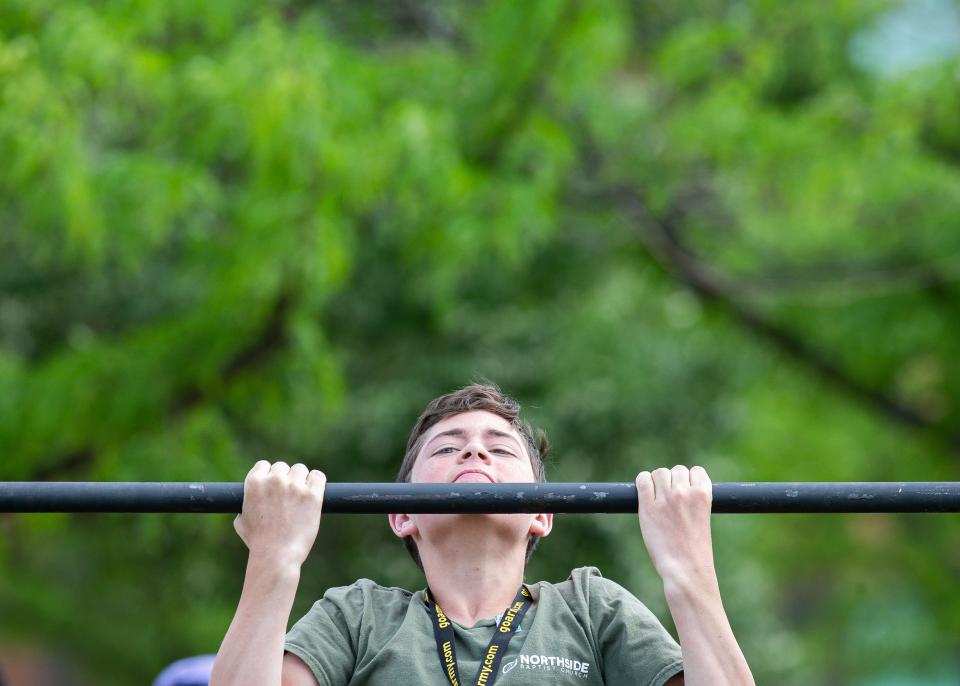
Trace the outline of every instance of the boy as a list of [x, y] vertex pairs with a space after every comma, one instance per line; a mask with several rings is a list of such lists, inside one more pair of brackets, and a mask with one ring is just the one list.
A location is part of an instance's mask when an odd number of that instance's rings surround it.
[[[753, 686], [753, 679], [723, 611], [713, 561], [710, 528], [711, 482], [702, 468], [675, 467], [637, 475], [641, 532], [665, 591], [683, 651], [639, 600], [591, 568], [574, 570], [567, 582], [524, 584], [524, 566], [538, 539], [551, 533], [552, 514], [390, 514], [390, 528], [403, 540], [426, 577], [427, 589], [416, 593], [380, 586], [368, 580], [328, 591], [285, 637], [301, 567], [316, 539], [326, 476], [305, 466], [261, 461], [247, 475], [243, 509], [234, 526], [250, 550], [244, 585], [237, 611], [217, 656], [211, 686], [338, 686], [382, 683], [471, 685], [565, 683], [658, 686]], [[412, 431], [397, 481], [432, 482], [543, 482], [544, 434], [536, 436], [519, 417], [519, 405], [492, 385], [472, 385], [431, 401]]]

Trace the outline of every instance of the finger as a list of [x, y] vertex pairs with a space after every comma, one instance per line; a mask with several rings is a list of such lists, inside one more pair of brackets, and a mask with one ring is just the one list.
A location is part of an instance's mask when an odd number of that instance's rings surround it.
[[637, 476], [635, 480], [638, 493], [638, 503], [641, 508], [654, 500], [654, 485], [650, 471], [641, 471]]
[[667, 498], [671, 489], [672, 476], [670, 470], [662, 467], [653, 471], [652, 475], [655, 491], [654, 499], [659, 500]]
[[286, 475], [289, 471], [290, 467], [286, 462], [282, 461], [277, 461], [271, 465], [269, 470], [270, 474], [279, 476]]
[[264, 474], [268, 471], [270, 467], [270, 463], [266, 460], [258, 460], [249, 471], [247, 475], [249, 477], [255, 475]]
[[678, 491], [689, 490], [691, 486], [690, 475], [688, 468], [683, 465], [675, 465], [671, 471], [671, 481], [673, 489]]
[[245, 507], [248, 494], [253, 490], [255, 490], [268, 474], [271, 466], [269, 462], [265, 460], [258, 460], [250, 470], [244, 480], [244, 505]]
[[297, 484], [305, 484], [309, 473], [308, 469], [303, 463], [296, 463], [289, 469], [289, 480]]
[[690, 478], [691, 486], [695, 487], [712, 486], [711, 480], [706, 470], [700, 466], [695, 466], [690, 469]]
[[321, 503], [321, 510], [325, 491], [326, 476], [321, 470], [311, 470], [307, 479], [307, 483], [310, 490], [314, 493]]
[[690, 479], [692, 489], [703, 492], [706, 494], [708, 500], [712, 501], [712, 495], [713, 493], [711, 480], [704, 468], [699, 466], [693, 466], [690, 471]]
[[326, 481], [326, 476], [322, 471], [314, 469], [310, 471], [307, 480], [307, 485], [312, 489], [318, 489], [322, 492], [325, 487]]

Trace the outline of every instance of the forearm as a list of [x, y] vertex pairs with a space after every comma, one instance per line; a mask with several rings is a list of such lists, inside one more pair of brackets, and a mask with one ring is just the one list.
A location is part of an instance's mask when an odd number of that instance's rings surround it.
[[666, 598], [678, 633], [683, 655], [685, 686], [754, 686], [755, 682], [745, 658], [736, 640], [723, 607], [715, 574], [711, 571], [703, 574], [701, 579], [665, 579], [664, 584]]
[[237, 610], [217, 655], [210, 681], [210, 686], [280, 686], [282, 667], [284, 638], [299, 580], [299, 564], [280, 564], [273, 560], [251, 554], [248, 560], [243, 588]]

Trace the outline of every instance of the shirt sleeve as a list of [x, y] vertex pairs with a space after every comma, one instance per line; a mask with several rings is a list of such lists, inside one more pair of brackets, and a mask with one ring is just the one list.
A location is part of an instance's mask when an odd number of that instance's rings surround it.
[[300, 658], [310, 669], [321, 686], [346, 686], [351, 678], [356, 665], [360, 626], [364, 606], [363, 589], [355, 585], [329, 589], [291, 629], [286, 636], [284, 650]]
[[682, 655], [680, 647], [655, 616], [642, 602], [621, 586], [598, 575], [590, 579], [590, 616], [602, 663], [601, 667], [605, 684], [609, 686], [662, 686], [673, 676], [683, 671]]

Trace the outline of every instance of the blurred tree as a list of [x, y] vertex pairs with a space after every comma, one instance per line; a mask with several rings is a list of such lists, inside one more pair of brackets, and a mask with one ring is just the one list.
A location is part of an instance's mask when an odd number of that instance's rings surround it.
[[[683, 462], [707, 465], [715, 480], [956, 480], [960, 444], [957, 281], [960, 277], [960, 187], [956, 153], [957, 63], [935, 65], [883, 80], [848, 59], [850, 41], [884, 9], [875, 3], [490, 2], [245, 3], [6, 1], [0, 16], [0, 443], [2, 479], [238, 480], [259, 457], [297, 459], [324, 468], [332, 480], [391, 480], [410, 426], [427, 399], [479, 376], [495, 380], [519, 397], [556, 446], [553, 480], [627, 480], [641, 468]], [[864, 684], [891, 672], [918, 679], [956, 675], [960, 609], [955, 517], [718, 517], [715, 540], [729, 612], [760, 683]], [[62, 645], [83, 660], [97, 684], [144, 682], [174, 657], [217, 649], [238, 597], [245, 551], [226, 518], [181, 516], [0, 516], [0, 633]], [[529, 577], [561, 578], [574, 565], [596, 564], [666, 616], [659, 586], [631, 518], [565, 517], [534, 558]], [[324, 588], [374, 574], [380, 583], [422, 585], [383, 522], [326, 518], [294, 612], [302, 612]]]

